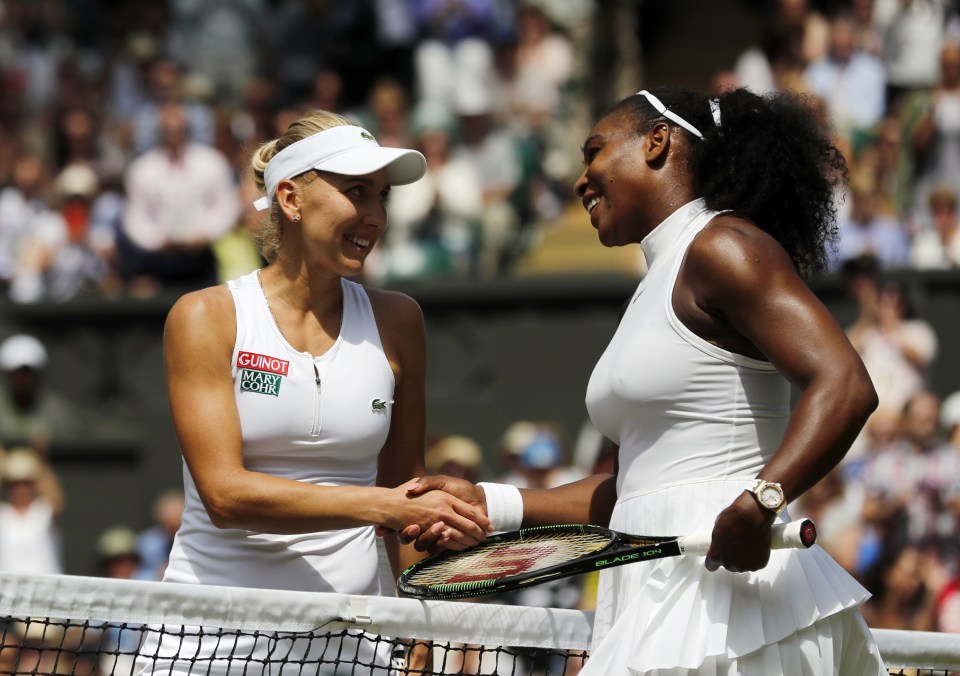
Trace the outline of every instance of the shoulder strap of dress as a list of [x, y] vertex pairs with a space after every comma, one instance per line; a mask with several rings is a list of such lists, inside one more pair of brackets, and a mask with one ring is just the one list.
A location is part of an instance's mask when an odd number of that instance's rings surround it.
[[362, 338], [382, 346], [378, 327], [369, 296], [363, 285], [343, 278], [342, 282], [343, 298], [343, 319], [342, 334], [346, 337]]

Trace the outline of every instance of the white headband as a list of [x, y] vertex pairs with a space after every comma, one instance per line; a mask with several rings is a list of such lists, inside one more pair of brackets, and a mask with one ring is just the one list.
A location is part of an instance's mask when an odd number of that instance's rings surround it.
[[721, 126], [721, 119], [720, 102], [718, 98], [716, 99], [711, 99], [709, 103], [715, 126], [719, 129]]
[[641, 90], [636, 94], [644, 96], [660, 115], [670, 120], [702, 140], [704, 139], [703, 134], [693, 125], [666, 107], [657, 97], [645, 90]]
[[312, 169], [350, 176], [366, 175], [386, 167], [391, 185], [402, 185], [418, 181], [426, 173], [426, 161], [423, 155], [415, 150], [383, 147], [379, 145], [373, 135], [361, 127], [350, 125], [341, 125], [319, 132], [288, 146], [276, 154], [268, 163], [264, 171], [265, 195], [254, 201], [254, 206], [261, 211], [270, 208], [279, 181], [293, 178]]

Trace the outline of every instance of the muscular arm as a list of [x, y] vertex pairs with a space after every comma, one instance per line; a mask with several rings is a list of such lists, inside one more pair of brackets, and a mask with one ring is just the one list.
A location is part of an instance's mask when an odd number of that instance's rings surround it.
[[240, 420], [234, 397], [230, 360], [235, 339], [233, 303], [228, 291], [222, 286], [189, 294], [180, 299], [170, 311], [164, 334], [164, 358], [172, 418], [184, 458], [212, 522], [220, 528], [238, 528], [267, 533], [303, 533], [373, 524], [394, 528], [411, 523], [431, 524], [448, 517], [463, 531], [482, 539], [484, 531], [472, 521], [485, 519], [477, 510], [451, 497], [449, 502], [411, 500], [402, 488], [334, 486], [319, 486], [249, 470], [243, 464]]
[[[709, 226], [691, 245], [678, 285], [707, 317], [702, 326], [713, 326], [715, 343], [727, 349], [769, 360], [800, 393], [779, 447], [758, 477], [781, 483], [790, 502], [815, 484], [840, 462], [877, 403], [876, 393], [860, 358], [830, 313], [796, 273], [788, 256], [772, 237], [740, 219], [725, 218]], [[759, 507], [751, 494], [744, 493], [718, 517], [710, 559], [732, 570], [753, 570], [767, 563], [771, 514]], [[683, 305], [683, 292], [675, 295], [675, 305]], [[768, 547], [746, 545], [759, 539]], [[687, 314], [696, 324], [696, 311]]]
[[593, 524], [607, 526], [616, 500], [616, 476], [612, 474], [596, 474], [572, 483], [549, 489], [521, 489], [524, 505], [524, 513], [523, 526], [529, 526], [572, 523], [581, 524]]

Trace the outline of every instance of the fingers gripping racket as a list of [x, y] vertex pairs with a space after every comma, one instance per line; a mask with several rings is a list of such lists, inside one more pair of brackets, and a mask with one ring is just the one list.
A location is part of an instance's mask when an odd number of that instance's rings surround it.
[[[711, 530], [678, 537], [659, 537], [626, 534], [591, 525], [560, 525], [528, 528], [491, 536], [477, 546], [461, 551], [447, 551], [415, 563], [400, 575], [397, 587], [406, 596], [424, 599], [452, 599], [476, 597], [512, 591], [556, 579], [636, 562], [675, 556], [705, 556], [712, 540]], [[809, 519], [772, 526], [772, 549], [809, 548], [816, 541], [816, 527]]]

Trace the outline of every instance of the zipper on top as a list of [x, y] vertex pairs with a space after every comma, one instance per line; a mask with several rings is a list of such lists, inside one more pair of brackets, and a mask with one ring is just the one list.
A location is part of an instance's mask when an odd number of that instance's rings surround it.
[[322, 424], [322, 380], [316, 363], [314, 361], [313, 366], [315, 377], [315, 384], [316, 388], [313, 424], [310, 433], [311, 439], [315, 439], [319, 437]]

